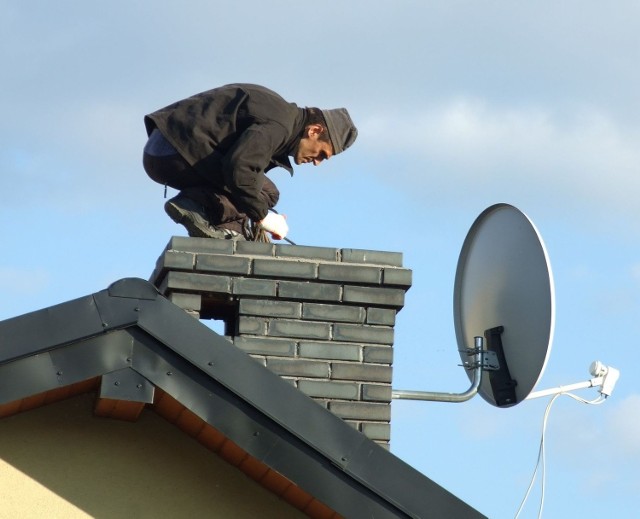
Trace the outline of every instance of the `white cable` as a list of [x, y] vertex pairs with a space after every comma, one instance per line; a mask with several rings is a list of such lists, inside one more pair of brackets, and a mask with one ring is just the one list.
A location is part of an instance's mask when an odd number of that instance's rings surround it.
[[515, 519], [519, 519], [518, 518], [526, 502], [533, 487], [535, 481], [539, 466], [542, 465], [541, 492], [541, 497], [538, 515], [538, 519], [542, 517], [544, 503], [546, 480], [545, 439], [546, 428], [551, 408], [556, 399], [560, 396], [564, 395], [572, 398], [577, 401], [585, 404], [594, 405], [600, 404], [607, 400], [605, 396], [601, 395], [596, 399], [589, 401], [571, 393], [557, 393], [548, 403], [544, 413], [543, 420], [541, 438], [536, 465], [528, 488], [515, 516]]

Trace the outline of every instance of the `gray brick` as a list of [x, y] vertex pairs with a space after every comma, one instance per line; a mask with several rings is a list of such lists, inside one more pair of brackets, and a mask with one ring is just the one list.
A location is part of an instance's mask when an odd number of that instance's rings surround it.
[[393, 348], [390, 346], [383, 346], [379, 347], [373, 346], [365, 346], [363, 349], [363, 360], [367, 363], [392, 364], [393, 360]]
[[389, 327], [385, 327], [339, 323], [333, 325], [333, 338], [338, 341], [371, 343], [378, 344], [393, 344], [393, 329]]
[[399, 286], [409, 288], [412, 284], [412, 271], [408, 269], [396, 268], [383, 268], [382, 281], [383, 285], [388, 285]]
[[236, 254], [239, 254], [255, 256], [274, 256], [275, 246], [273, 243], [262, 242], [243, 241], [236, 241]]
[[258, 276], [281, 278], [314, 279], [317, 277], [317, 263], [307, 261], [274, 259], [255, 259], [253, 263], [253, 275]]
[[201, 292], [208, 292], [228, 294], [231, 293], [231, 279], [227, 276], [222, 276], [183, 272], [177, 271], [170, 271], [165, 278], [160, 288], [162, 294], [168, 291], [181, 290], [185, 290]]
[[401, 289], [397, 289], [370, 287], [347, 286], [344, 287], [343, 302], [370, 304], [381, 306], [401, 308], [404, 306], [404, 301], [405, 291]]
[[254, 317], [240, 316], [237, 322], [238, 330], [238, 334], [259, 335], [266, 335], [266, 319]]
[[282, 298], [317, 301], [339, 301], [342, 293], [342, 287], [338, 285], [305, 282], [285, 281], [280, 281], [278, 285], [278, 296]]
[[393, 266], [402, 267], [402, 253], [394, 252], [376, 251], [356, 249], [341, 249], [341, 255], [342, 261], [346, 263], [361, 263]]
[[339, 402], [333, 401], [329, 403], [329, 410], [338, 416], [344, 419], [359, 420], [384, 421], [390, 421], [391, 415], [390, 405], [364, 402]]
[[242, 295], [259, 296], [263, 297], [267, 296], [276, 297], [276, 290], [277, 286], [275, 281], [271, 280], [267, 280], [247, 278], [233, 278], [233, 294], [238, 295]]
[[296, 302], [272, 300], [240, 299], [239, 312], [242, 315], [256, 315], [273, 317], [296, 318], [300, 318], [302, 313], [302, 303]]
[[185, 310], [199, 312], [201, 309], [201, 294], [181, 293], [174, 292], [169, 295], [168, 299], [174, 304]]
[[297, 338], [318, 339], [329, 339], [331, 328], [329, 324], [325, 323], [313, 322], [294, 320], [271, 320], [269, 324], [268, 335], [272, 336]]
[[391, 402], [392, 398], [392, 389], [391, 385], [373, 384], [362, 384], [362, 400], [366, 401]]
[[299, 347], [299, 353], [301, 357], [334, 360], [343, 360], [360, 361], [361, 357], [361, 346], [353, 344], [330, 342], [315, 342], [301, 341]]
[[302, 258], [316, 260], [333, 261], [337, 261], [338, 257], [338, 249], [321, 247], [276, 244], [275, 251], [276, 257], [291, 258]]
[[303, 303], [302, 315], [304, 319], [315, 320], [321, 320], [335, 322], [341, 322], [364, 323], [365, 311], [363, 307], [343, 305], [322, 304], [314, 303]]
[[331, 378], [334, 380], [348, 380], [374, 382], [386, 382], [391, 383], [392, 374], [392, 370], [390, 366], [385, 366], [368, 364], [350, 363], [333, 363], [332, 366]]
[[412, 285], [412, 271], [402, 267], [402, 253], [219, 240], [174, 237], [158, 261], [153, 276], [166, 278], [162, 283], [168, 296], [198, 317], [198, 308], [203, 306], [202, 319], [220, 305], [237, 305], [238, 317], [233, 319], [237, 329], [224, 331], [235, 335], [232, 339], [236, 347], [248, 354], [383, 446], [389, 439], [389, 430], [394, 327], [397, 312], [404, 304], [406, 290]]
[[261, 355], [284, 356], [291, 357], [295, 355], [296, 351], [296, 342], [292, 340], [282, 339], [275, 339], [263, 337], [258, 338], [244, 337], [235, 337], [233, 341], [234, 345], [247, 353]]
[[301, 377], [328, 378], [330, 369], [329, 363], [325, 362], [295, 359], [297, 360], [279, 359], [267, 358], [267, 367], [276, 374], [290, 376]]
[[396, 315], [397, 313], [395, 309], [390, 309], [378, 308], [373, 307], [367, 309], [367, 313], [366, 322], [369, 324], [375, 324], [393, 326], [395, 323]]
[[186, 270], [193, 270], [196, 256], [194, 253], [171, 251], [167, 251], [158, 259], [158, 266], [165, 269]]
[[196, 260], [196, 270], [200, 271], [233, 274], [241, 274], [248, 275], [250, 271], [251, 259], [244, 257], [219, 255], [209, 254], [198, 254]]
[[300, 380], [297, 387], [303, 392], [309, 396], [319, 398], [339, 399], [348, 400], [357, 400], [359, 392], [358, 384], [354, 383], [332, 382], [304, 380]]
[[379, 285], [381, 281], [382, 277], [381, 269], [377, 267], [372, 267], [359, 265], [329, 264], [320, 264], [318, 274], [318, 279], [322, 280], [372, 284]]
[[205, 238], [196, 238], [175, 236], [171, 238], [166, 250], [199, 253], [206, 253], [225, 254], [232, 255], [234, 251], [234, 242], [230, 240], [225, 240]]
[[390, 424], [384, 423], [368, 423], [366, 422], [361, 424], [361, 432], [369, 438], [373, 440], [382, 440], [389, 441], [391, 434], [391, 429]]

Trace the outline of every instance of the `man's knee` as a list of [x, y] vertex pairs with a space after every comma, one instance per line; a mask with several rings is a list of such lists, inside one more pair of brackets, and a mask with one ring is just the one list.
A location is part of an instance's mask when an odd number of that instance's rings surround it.
[[269, 178], [265, 176], [264, 181], [260, 195], [266, 203], [269, 208], [273, 207], [277, 204], [280, 195], [279, 191], [277, 187]]

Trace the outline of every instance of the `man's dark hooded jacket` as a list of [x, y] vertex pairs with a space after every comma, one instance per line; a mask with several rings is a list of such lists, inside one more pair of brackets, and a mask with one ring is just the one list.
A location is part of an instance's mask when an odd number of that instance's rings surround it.
[[148, 136], [156, 127], [187, 162], [209, 181], [228, 192], [236, 205], [255, 221], [263, 220], [268, 211], [267, 205], [260, 195], [264, 180], [264, 172], [278, 166], [283, 167], [293, 174], [293, 170], [288, 156], [294, 154], [305, 126], [305, 110], [285, 100], [275, 92], [257, 85], [243, 84], [231, 84], [201, 93], [177, 102], [146, 116], [145, 123]]

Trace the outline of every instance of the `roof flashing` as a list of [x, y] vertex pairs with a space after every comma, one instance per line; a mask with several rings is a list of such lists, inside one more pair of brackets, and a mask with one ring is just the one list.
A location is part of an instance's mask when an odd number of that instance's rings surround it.
[[140, 279], [126, 278], [93, 295], [9, 320], [0, 322], [0, 341], [7, 346], [0, 361], [0, 405], [47, 391], [52, 391], [101, 376], [101, 397], [105, 400], [129, 400], [126, 414], [135, 418], [158, 387], [252, 456], [281, 474], [340, 514], [346, 517], [421, 517], [427, 509], [431, 517], [478, 518], [482, 515], [334, 415], [159, 294], [153, 285]]

